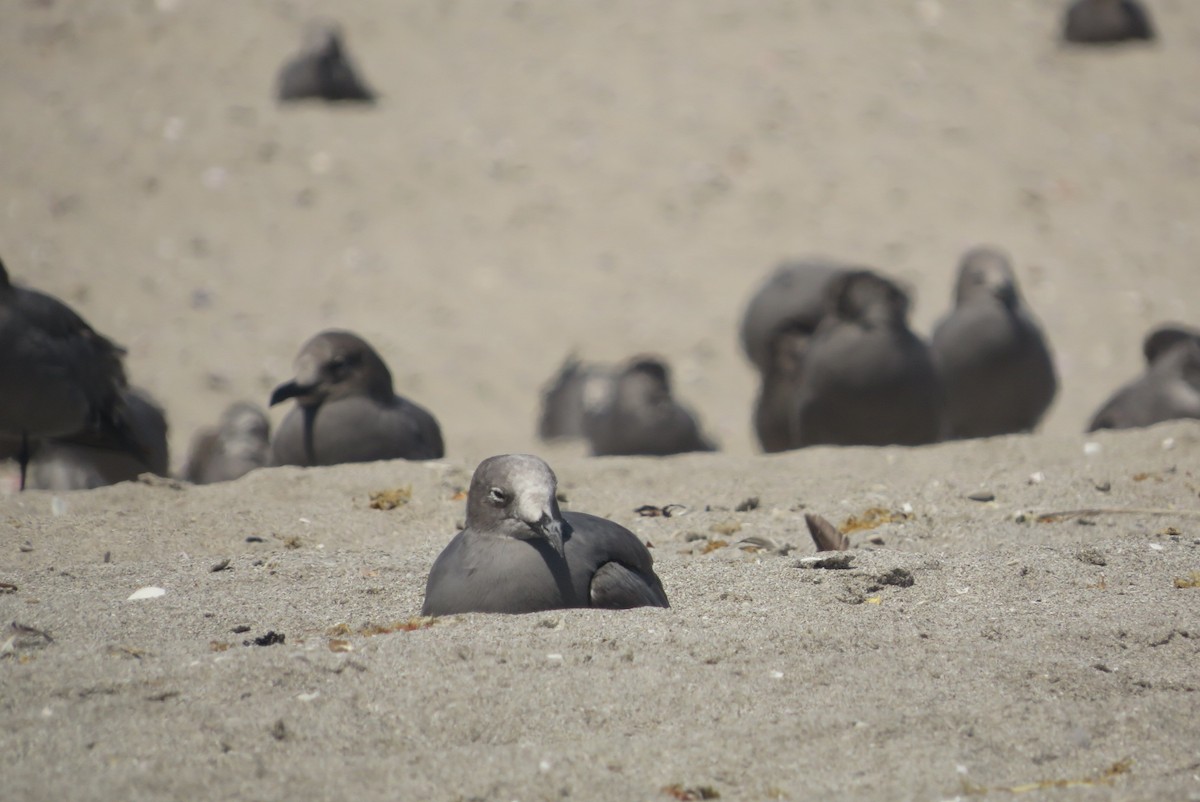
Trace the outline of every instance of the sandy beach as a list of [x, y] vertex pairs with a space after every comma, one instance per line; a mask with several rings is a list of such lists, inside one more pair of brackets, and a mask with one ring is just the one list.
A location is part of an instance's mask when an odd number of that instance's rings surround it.
[[[1200, 6], [1186, 0], [1154, 0], [1159, 43], [1081, 51], [1058, 45], [1059, 3], [609, 2], [359, 2], [337, 9], [352, 56], [381, 98], [375, 107], [277, 106], [272, 82], [319, 2], [21, 1], [0, 25], [0, 252], [14, 280], [61, 297], [126, 349], [129, 377], [165, 406], [177, 470], [193, 434], [238, 398], [264, 404], [306, 338], [329, 326], [356, 330], [388, 360], [398, 391], [434, 411], [446, 436], [446, 460], [258, 470], [230, 484], [197, 487], [166, 478], [74, 493], [0, 492], [0, 795], [9, 800], [310, 799], [585, 799], [1200, 799], [1200, 422], [1175, 422], [1137, 431], [1082, 434], [1090, 414], [1141, 367], [1141, 336], [1160, 320], [1199, 323]], [[815, 253], [875, 266], [912, 290], [914, 328], [924, 336], [948, 309], [958, 255], [979, 242], [1005, 247], [1055, 352], [1062, 389], [1039, 433], [915, 448], [818, 448], [763, 457], [750, 427], [757, 378], [736, 342], [743, 305], [778, 260]], [[537, 452], [556, 469], [567, 508], [610, 517], [649, 543], [672, 608], [417, 620], [429, 565], [464, 520], [461, 493], [480, 459], [503, 452]], [[670, 458], [587, 458], [583, 444], [537, 442], [538, 391], [570, 351], [603, 362], [654, 351], [672, 363], [678, 392], [722, 450]], [[852, 529], [849, 567], [812, 567], [805, 511]], [[395, 510], [372, 509], [371, 493], [404, 488], [412, 495]], [[643, 517], [637, 507], [682, 505], [672, 517]]]

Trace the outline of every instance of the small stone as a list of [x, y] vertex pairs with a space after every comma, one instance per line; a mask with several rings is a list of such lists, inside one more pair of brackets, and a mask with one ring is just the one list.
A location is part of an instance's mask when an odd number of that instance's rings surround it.
[[818, 556], [803, 557], [796, 562], [795, 566], [802, 569], [817, 569], [840, 570], [849, 569], [854, 559], [854, 554], [847, 552], [831, 552]]
[[1111, 483], [1108, 481], [1102, 481], [1094, 484], [1094, 488], [1098, 491], [1104, 493], [1108, 493], [1111, 489]]
[[995, 500], [995, 496], [991, 491], [981, 490], [972, 493], [967, 496], [968, 499], [979, 502], [990, 502]]
[[1076, 558], [1085, 563], [1100, 566], [1107, 566], [1107, 561], [1103, 552], [1097, 548], [1089, 546], [1079, 549], [1076, 553]]

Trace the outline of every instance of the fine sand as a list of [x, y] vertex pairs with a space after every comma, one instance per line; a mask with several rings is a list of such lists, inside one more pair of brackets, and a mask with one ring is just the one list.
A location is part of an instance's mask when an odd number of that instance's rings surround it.
[[[325, 327], [350, 327], [372, 342], [391, 366], [398, 389], [439, 416], [448, 446], [445, 462], [260, 470], [225, 486], [197, 487], [165, 480], [76, 493], [10, 492], [0, 494], [0, 790], [3, 800], [416, 799], [942, 799], [973, 795], [1057, 799], [1200, 799], [1200, 588], [1200, 461], [1200, 423], [1180, 422], [1127, 433], [1080, 433], [1106, 395], [1140, 370], [1142, 333], [1163, 319], [1200, 323], [1200, 113], [1200, 3], [1152, 0], [1160, 44], [1080, 52], [1056, 44], [1059, 2], [482, 2], [358, 2], [338, 10], [350, 52], [382, 99], [375, 108], [276, 107], [273, 77], [323, 3], [113, 0], [99, 4], [20, 0], [0, 25], [0, 251], [14, 279], [60, 296], [127, 349], [130, 376], [166, 406], [177, 468], [193, 433], [237, 398], [265, 402], [305, 338]], [[924, 335], [947, 309], [957, 256], [980, 241], [1006, 247], [1057, 356], [1062, 388], [1040, 434], [910, 449], [819, 449], [758, 456], [749, 423], [756, 381], [735, 340], [743, 304], [778, 259], [812, 253], [859, 261], [899, 277], [914, 291], [914, 327]], [[568, 508], [610, 516], [650, 542], [672, 609], [416, 620], [429, 565], [463, 519], [461, 492], [480, 458], [513, 450], [540, 453], [556, 468]], [[569, 350], [606, 362], [652, 350], [673, 363], [678, 392], [722, 446], [721, 453], [661, 459], [586, 459], [580, 443], [541, 445], [535, 438], [538, 390]], [[813, 551], [802, 513], [817, 512], [840, 525], [876, 509], [877, 527], [852, 531], [849, 569], [798, 567]], [[403, 487], [412, 497], [394, 510], [371, 509], [370, 493]], [[672, 517], [640, 517], [639, 506], [683, 505]], [[1086, 511], [1039, 523], [1045, 512]], [[165, 594], [130, 601], [145, 586]]]

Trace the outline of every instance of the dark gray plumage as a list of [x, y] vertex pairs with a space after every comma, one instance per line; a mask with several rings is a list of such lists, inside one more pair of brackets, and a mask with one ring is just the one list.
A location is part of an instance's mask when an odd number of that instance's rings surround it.
[[1062, 37], [1067, 43], [1094, 45], [1112, 44], [1133, 40], [1154, 40], [1156, 35], [1148, 13], [1143, 5], [1137, 0], [1075, 0], [1068, 8], [1064, 21]]
[[307, 24], [302, 50], [286, 63], [279, 75], [276, 94], [281, 102], [316, 99], [334, 102], [354, 102], [373, 103], [376, 95], [360, 78], [343, 44], [341, 27], [335, 21], [317, 20]]
[[648, 455], [661, 456], [698, 451], [713, 451], [716, 447], [701, 433], [699, 425], [691, 411], [676, 402], [672, 395], [669, 369], [663, 361], [655, 357], [642, 356], [631, 359], [613, 379], [609, 398], [595, 409], [588, 409], [584, 418], [584, 430], [593, 455]]
[[231, 404], [223, 413], [217, 427], [201, 429], [194, 437], [182, 477], [196, 484], [207, 484], [234, 480], [257, 468], [270, 464], [270, 424], [266, 413], [255, 404], [243, 401]]
[[945, 437], [957, 439], [1033, 431], [1056, 396], [1057, 380], [1053, 359], [1040, 326], [1024, 302], [1007, 254], [992, 248], [982, 247], [969, 250], [960, 261], [955, 293], [955, 308], [937, 325], [930, 345], [946, 391]]
[[148, 392], [139, 388], [128, 388], [121, 393], [126, 411], [126, 420], [139, 450], [138, 455], [116, 443], [98, 444], [74, 443], [68, 438], [63, 440], [51, 439], [44, 441], [36, 448], [29, 466], [28, 488], [61, 491], [89, 489], [135, 480], [145, 472], [166, 477], [169, 471], [168, 426], [163, 410]]
[[426, 409], [394, 393], [391, 374], [382, 359], [368, 343], [349, 331], [327, 330], [306, 341], [294, 363], [295, 379], [277, 387], [269, 400], [272, 406], [293, 397], [298, 403], [282, 421], [272, 441], [272, 463], [276, 465], [327, 465], [401, 458], [412, 460], [438, 459], [445, 455], [442, 435], [436, 419]]
[[1174, 419], [1200, 419], [1200, 330], [1181, 325], [1165, 325], [1147, 335], [1143, 348], [1148, 364], [1142, 375], [1117, 390], [1092, 418], [1087, 430], [1136, 428]]
[[754, 414], [754, 427], [763, 452], [774, 453], [799, 447], [798, 416], [798, 401], [805, 356], [814, 332], [801, 326], [779, 330], [771, 341], [771, 361], [768, 368], [762, 372], [759, 395], [756, 400]]
[[852, 445], [915, 445], [938, 441], [941, 428], [942, 389], [928, 348], [907, 325], [908, 297], [891, 281], [866, 269], [842, 274], [832, 281], [828, 290], [826, 315], [806, 350], [798, 397], [798, 446], [825, 444]]
[[628, 529], [598, 516], [572, 512], [561, 513], [556, 499], [556, 477], [546, 462], [532, 455], [501, 455], [482, 461], [474, 473], [467, 499], [466, 528], [457, 534], [435, 560], [428, 578], [422, 614], [436, 616], [475, 612], [518, 614], [563, 608], [594, 607], [621, 609], [642, 606], [670, 606], [646, 546]]
[[782, 263], [765, 281], [748, 304], [742, 319], [740, 337], [743, 350], [759, 372], [760, 386], [753, 417], [754, 428], [761, 447], [767, 454], [797, 447], [796, 399], [803, 366], [803, 352], [825, 314], [827, 289], [831, 281], [851, 268], [847, 265], [820, 258], [809, 258]]
[[127, 419], [129, 413], [122, 395], [127, 383], [122, 361], [124, 350], [98, 333], [69, 307], [50, 295], [12, 285], [4, 265], [0, 262], [0, 436], [14, 443], [15, 455], [21, 467], [21, 484], [24, 488], [30, 457], [38, 442], [49, 438], [70, 439], [74, 444], [124, 450], [139, 458], [146, 458]]
[[743, 351], [760, 373], [770, 370], [772, 362], [772, 342], [778, 333], [785, 330], [814, 332], [825, 313], [827, 288], [831, 280], [851, 268], [847, 265], [823, 258], [808, 258], [785, 262], [776, 268], [747, 304], [740, 327], [740, 338]]
[[572, 353], [567, 356], [558, 372], [545, 387], [542, 392], [538, 431], [540, 439], [547, 440], [584, 437], [584, 417], [588, 410], [606, 402], [611, 393], [614, 371], [607, 366], [583, 363]]

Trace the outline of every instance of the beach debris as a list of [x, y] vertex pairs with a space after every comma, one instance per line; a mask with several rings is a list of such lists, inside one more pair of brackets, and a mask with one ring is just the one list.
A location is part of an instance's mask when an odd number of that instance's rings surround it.
[[282, 718], [274, 722], [270, 729], [270, 733], [273, 738], [278, 741], [284, 741], [288, 736], [288, 730]]
[[157, 598], [167, 594], [164, 588], [153, 586], [146, 586], [134, 591], [127, 599], [127, 601], [142, 600]]
[[1028, 476], [1027, 484], [1033, 485], [1042, 483], [1045, 479], [1045, 474], [1041, 471], [1036, 471]]
[[967, 495], [967, 499], [978, 502], [990, 502], [995, 500], [995, 494], [986, 490], [978, 490]]
[[1111, 482], [1106, 480], [1094, 484], [1094, 489], [1100, 492], [1105, 493], [1110, 492], [1111, 488]]
[[1190, 517], [1200, 517], [1200, 509], [1131, 508], [1088, 508], [1082, 509], [1051, 512], [1040, 514], [1035, 518], [1038, 523], [1055, 523], [1077, 518], [1089, 518], [1094, 516], [1127, 514], [1138, 515], [1174, 515]]
[[347, 639], [335, 639], [337, 638], [328, 640], [328, 647], [331, 652], [340, 653], [346, 653], [354, 651], [353, 646]]
[[153, 487], [165, 488], [173, 490], [184, 490], [186, 486], [185, 483], [173, 478], [161, 476], [148, 472], [139, 475], [136, 481], [141, 484]]
[[757, 497], [749, 497], [735, 506], [735, 512], [747, 512], [757, 509], [760, 505], [760, 499]]
[[439, 620], [434, 617], [426, 616], [416, 616], [402, 620], [384, 624], [378, 624], [368, 623], [356, 629], [345, 623], [339, 623], [328, 629], [325, 634], [332, 638], [343, 637], [353, 635], [367, 637], [398, 632], [410, 632], [431, 627]]
[[878, 590], [880, 586], [912, 587], [915, 583], [915, 579], [911, 571], [905, 568], [899, 567], [895, 567], [881, 574], [875, 575], [874, 581], [878, 586], [868, 588], [868, 592]]
[[140, 660], [147, 656], [151, 656], [154, 653], [141, 649], [121, 644], [110, 644], [105, 650], [108, 654], [121, 657]]
[[845, 570], [850, 568], [855, 558], [855, 554], [844, 552], [828, 552], [820, 556], [810, 556], [801, 558], [795, 563], [795, 567], [805, 569]]
[[720, 794], [715, 788], [706, 785], [702, 786], [686, 787], [678, 783], [662, 787], [662, 792], [681, 802], [694, 802], [698, 800], [711, 800], [720, 798]]
[[0, 594], [5, 594], [14, 593], [18, 590], [18, 586], [12, 583], [0, 581]]
[[178, 697], [182, 695], [181, 691], [173, 690], [169, 690], [149, 695], [150, 696], [145, 697], [146, 701], [160, 702], [164, 702], [170, 699]]
[[700, 554], [706, 554], [728, 546], [729, 545], [728, 541], [720, 539], [713, 539], [706, 542], [702, 548]]
[[734, 534], [740, 531], [742, 527], [742, 523], [735, 521], [727, 521], [720, 523], [714, 524], [710, 527], [710, 531], [720, 535], [729, 536]]
[[842, 534], [846, 534], [873, 529], [888, 523], [900, 522], [909, 520], [912, 516], [911, 512], [907, 512], [903, 510], [890, 510], [879, 507], [873, 507], [866, 510], [858, 516], [852, 515], [845, 520], [839, 528]]
[[1097, 548], [1088, 546], [1079, 549], [1075, 554], [1076, 558], [1082, 562], [1098, 566], [1107, 566], [1107, 561], [1103, 552]]
[[1173, 580], [1174, 587], [1179, 589], [1200, 588], [1200, 571], [1192, 571], [1188, 577], [1178, 577]]
[[369, 494], [369, 508], [386, 511], [407, 505], [412, 497], [412, 487], [411, 485], [392, 489], [376, 491]]
[[642, 517], [660, 517], [667, 518], [680, 516], [686, 514], [689, 508], [684, 505], [675, 503], [670, 503], [660, 507], [654, 505], [646, 504], [639, 507], [634, 510], [636, 514]]
[[795, 546], [788, 542], [778, 541], [770, 537], [754, 535], [744, 538], [733, 544], [744, 551], [755, 553], [763, 551], [783, 556], [787, 556], [791, 551], [795, 550]]
[[223, 652], [228, 650], [232, 644], [225, 642], [213, 640], [215, 641], [210, 641], [209, 647], [211, 652]]
[[264, 543], [265, 539], [259, 536], [252, 535], [245, 538], [245, 542], [250, 543]]
[[286, 634], [278, 633], [270, 629], [268, 632], [261, 636], [248, 640], [243, 641], [243, 646], [259, 646], [264, 647], [279, 644], [284, 644], [286, 639]]
[[1134, 761], [1130, 757], [1112, 764], [1102, 771], [1089, 777], [1074, 779], [1056, 779], [1042, 780], [1008, 786], [980, 786], [965, 779], [961, 780], [963, 794], [973, 796], [983, 795], [994, 791], [1015, 794], [1022, 794], [1044, 789], [1112, 785], [1117, 778], [1130, 772]]
[[19, 546], [19, 551], [23, 553], [27, 553], [32, 552], [34, 548], [31, 542], [27, 540]]
[[302, 543], [301, 538], [297, 535], [285, 535], [273, 534], [273, 537], [277, 540], [281, 541], [286, 549], [295, 550], [301, 548]]
[[9, 632], [14, 648], [42, 647], [54, 642], [54, 638], [47, 631], [15, 621], [10, 623]]
[[810, 535], [815, 543], [818, 552], [844, 551], [850, 548], [849, 540], [844, 533], [840, 532], [825, 518], [817, 514], [805, 513], [805, 519]]
[[231, 565], [231, 559], [225, 558], [209, 567], [209, 571], [214, 573], [229, 569]]
[[1100, 443], [1092, 441], [1089, 441], [1083, 445], [1083, 453], [1087, 456], [1092, 456], [1097, 455], [1102, 451], [1102, 447]]

